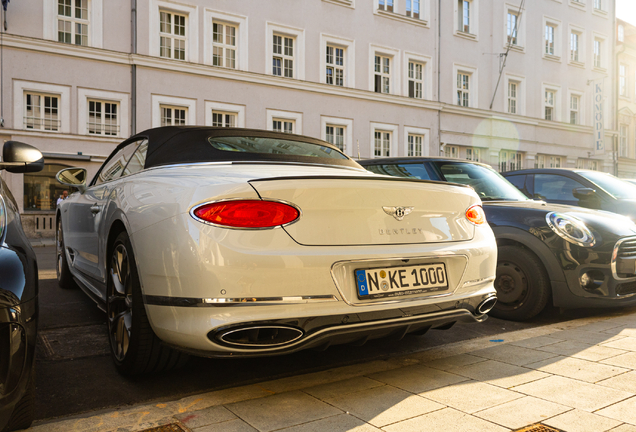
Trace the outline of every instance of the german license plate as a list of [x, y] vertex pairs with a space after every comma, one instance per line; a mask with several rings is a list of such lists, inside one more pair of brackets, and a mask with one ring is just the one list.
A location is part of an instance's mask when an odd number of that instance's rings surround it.
[[448, 281], [444, 262], [421, 265], [355, 270], [355, 274], [359, 299], [373, 299], [387, 297], [397, 297], [407, 295], [437, 293], [448, 289]]

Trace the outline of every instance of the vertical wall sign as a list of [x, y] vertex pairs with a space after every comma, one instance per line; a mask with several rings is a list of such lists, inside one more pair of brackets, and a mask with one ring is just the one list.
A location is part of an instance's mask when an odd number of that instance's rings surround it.
[[603, 88], [604, 81], [602, 80], [594, 82], [593, 102], [594, 108], [593, 112], [594, 116], [594, 143], [595, 155], [601, 155], [605, 153], [604, 134], [604, 118], [603, 105], [604, 93]]

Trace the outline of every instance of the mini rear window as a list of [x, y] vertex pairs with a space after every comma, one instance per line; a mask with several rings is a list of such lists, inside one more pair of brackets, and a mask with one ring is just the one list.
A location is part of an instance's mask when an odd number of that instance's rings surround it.
[[216, 137], [208, 137], [208, 142], [217, 150], [232, 152], [263, 154], [269, 154], [326, 158], [347, 160], [349, 158], [336, 149], [329, 147], [311, 143], [299, 141], [273, 138], [255, 137]]

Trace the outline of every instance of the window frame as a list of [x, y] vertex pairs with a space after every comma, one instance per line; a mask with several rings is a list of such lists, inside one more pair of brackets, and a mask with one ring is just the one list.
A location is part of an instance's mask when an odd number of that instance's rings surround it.
[[[25, 90], [22, 96], [24, 104], [25, 110], [22, 117], [23, 121], [23, 129], [28, 131], [43, 132], [47, 133], [52, 132], [60, 132], [61, 126], [61, 115], [60, 111], [61, 103], [61, 94], [36, 91], [29, 90]], [[43, 112], [40, 117], [30, 116], [34, 119], [37, 119], [40, 124], [39, 127], [28, 127], [28, 100], [30, 95], [33, 100], [34, 96], [38, 97], [40, 101], [38, 105], [38, 110]], [[51, 98], [51, 103], [56, 98], [56, 115], [57, 119], [55, 120], [48, 119], [49, 122], [55, 122], [55, 126], [53, 126], [49, 129], [46, 128], [47, 120], [45, 111], [46, 109], [46, 98]], [[32, 100], [30, 104], [34, 105]]]
[[[504, 78], [505, 87], [506, 91], [502, 95], [503, 99], [502, 99], [504, 110], [502, 111], [508, 114], [526, 116], [526, 104], [527, 100], [526, 85], [526, 77], [518, 75], [505, 73]], [[508, 86], [511, 81], [517, 83], [517, 113], [513, 114], [508, 111]]]
[[161, 105], [176, 108], [187, 108], [186, 125], [197, 125], [196, 116], [196, 99], [192, 99], [168, 96], [160, 95], [151, 95], [152, 113], [152, 127], [161, 127]]
[[[469, 66], [454, 64], [453, 67], [453, 93], [452, 100], [453, 105], [468, 108], [479, 108], [478, 99], [478, 69]], [[457, 98], [459, 89], [457, 85], [458, 82], [457, 78], [459, 73], [465, 74], [469, 76], [469, 87], [467, 92], [469, 98], [467, 106], [461, 105], [457, 103]]]
[[77, 87], [78, 99], [77, 109], [78, 129], [78, 135], [100, 136], [104, 137], [104, 135], [96, 135], [88, 133], [87, 127], [88, 99], [100, 100], [103, 102], [115, 102], [119, 104], [118, 124], [119, 130], [118, 134], [113, 136], [109, 135], [105, 137], [117, 137], [122, 138], [130, 136], [129, 127], [129, 100], [130, 96], [128, 93], [94, 90], [92, 89]]
[[389, 157], [398, 156], [398, 144], [399, 136], [398, 132], [399, 130], [399, 126], [395, 124], [391, 124], [374, 122], [370, 122], [370, 143], [369, 141], [370, 157], [373, 158], [385, 157], [383, 156], [375, 156], [375, 132], [390, 133], [389, 153]]
[[[568, 123], [574, 125], [578, 125], [585, 126], [587, 122], [585, 116], [584, 92], [575, 90], [568, 89]], [[578, 110], [575, 111], [578, 113], [578, 123], [571, 123], [571, 116], [573, 111], [572, 106], [572, 101], [573, 97], [578, 98]]]
[[[498, 162], [498, 172], [506, 172], [518, 170], [523, 169], [524, 152], [519, 151], [515, 150], [502, 149], [499, 151]], [[506, 155], [505, 161], [506, 165], [506, 169], [502, 169], [502, 155]], [[510, 169], [510, 162], [513, 158], [515, 166], [513, 169]]]
[[[267, 75], [279, 77], [285, 79], [290, 79], [305, 80], [305, 30], [303, 29], [277, 24], [270, 22], [266, 22], [266, 43], [265, 70]], [[294, 39], [294, 60], [293, 77], [285, 77], [284, 72], [284, 66], [282, 63], [281, 75], [275, 75], [272, 70], [274, 54], [273, 49], [273, 45], [274, 33], [278, 36], [288, 37]], [[284, 40], [283, 42], [283, 54], [284, 52]]]
[[[562, 26], [561, 20], [545, 16], [543, 16], [542, 37], [543, 42], [542, 55], [544, 59], [561, 62], [562, 44], [562, 39], [560, 34]], [[553, 43], [554, 47], [554, 52], [550, 53], [546, 52], [547, 44], [546, 31], [548, 26], [553, 27], [554, 29], [554, 39]]]
[[329, 45], [344, 49], [344, 83], [343, 87], [355, 88], [355, 41], [353, 40], [323, 33], [320, 33], [320, 83], [327, 84], [326, 79], [326, 47]]
[[619, 123], [619, 134], [618, 155], [619, 157], [628, 158], [629, 156], [629, 145], [628, 147], [629, 139], [629, 124], [623, 123]]
[[[91, 5], [89, 0], [67, 0], [70, 1], [71, 16], [61, 15], [59, 13], [59, 0], [57, 0], [58, 6], [58, 12], [57, 16], [58, 20], [58, 42], [67, 43], [67, 44], [83, 46], [90, 46], [90, 9]], [[70, 42], [59, 40], [59, 21], [65, 21], [70, 23]], [[86, 18], [84, 19], [76, 17], [74, 12], [77, 10], [77, 1], [84, 1], [86, 4]], [[76, 32], [76, 25], [86, 26], [86, 35], [79, 35], [80, 38], [85, 37], [87, 42], [78, 44], [76, 42], [78, 35]]]
[[[188, 16], [185, 14], [162, 8], [159, 9], [160, 21], [159, 37], [160, 41], [159, 47], [160, 47], [159, 57], [167, 59], [182, 61], [186, 61], [188, 54], [188, 49], [187, 30], [189, 27]], [[164, 14], [170, 17], [169, 26], [170, 24], [170, 32], [162, 31], [161, 28], [163, 23], [162, 18]], [[183, 35], [176, 33], [177, 23], [177, 17], [183, 18]], [[177, 51], [176, 44], [178, 41], [183, 43], [183, 58], [177, 58], [176, 55]], [[164, 55], [162, 54], [164, 47], [161, 42], [163, 39], [170, 40], [169, 48], [169, 55]]]
[[[103, 48], [103, 0], [88, 0], [88, 47]], [[58, 1], [42, 0], [43, 14], [43, 38], [49, 40], [58, 42]]]
[[404, 133], [403, 152], [404, 156], [409, 156], [409, 149], [410, 145], [409, 140], [409, 136], [422, 136], [422, 153], [420, 156], [430, 156], [430, 129], [424, 128], [405, 126], [404, 129]]
[[[569, 32], [568, 33], [568, 64], [575, 66], [581, 67], [585, 67], [587, 56], [587, 46], [586, 42], [587, 36], [584, 28], [573, 25], [569, 25], [568, 28]], [[572, 48], [572, 37], [576, 34], [578, 43], [577, 58], [575, 59], [572, 57], [574, 56]]]
[[[212, 39], [211, 43], [212, 55], [212, 66], [221, 67], [229, 69], [237, 69], [237, 54], [239, 46], [239, 36], [240, 34], [239, 25], [235, 23], [229, 23], [225, 21], [217, 20], [213, 20], [212, 25]], [[214, 34], [216, 33], [214, 30], [214, 26], [222, 26], [223, 30], [218, 34], [221, 34], [223, 38], [223, 42], [214, 42]], [[227, 41], [228, 37], [227, 32], [228, 27], [234, 29], [234, 44], [228, 44]], [[222, 64], [215, 64], [215, 58], [216, 56], [214, 52], [215, 48], [218, 48], [222, 50], [221, 61]], [[228, 51], [232, 51], [234, 54], [233, 63], [232, 67], [228, 65]]]
[[[561, 121], [561, 103], [560, 99], [561, 95], [561, 90], [560, 86], [549, 84], [543, 83], [541, 89], [541, 99], [542, 103], [541, 108], [542, 109], [540, 118], [545, 121]], [[545, 109], [547, 105], [545, 98], [546, 91], [550, 91], [554, 92], [554, 103], [552, 107], [552, 119], [546, 119], [545, 113], [546, 113]]]
[[[71, 100], [70, 102], [71, 87], [59, 85], [18, 80], [13, 80], [13, 93], [14, 97], [13, 104], [13, 129], [20, 130], [47, 133], [71, 133]], [[47, 131], [35, 129], [27, 129], [24, 120], [26, 113], [26, 92], [38, 93], [48, 95], [59, 96], [58, 113], [60, 120], [60, 126], [58, 131]]]
[[[619, 79], [619, 97], [624, 98], [629, 98], [629, 65], [625, 63], [619, 63], [618, 71]], [[623, 75], [622, 71], [624, 69], [625, 73]]]
[[213, 22], [229, 24], [237, 27], [236, 42], [236, 66], [233, 70], [238, 70], [247, 71], [249, 55], [248, 50], [249, 46], [248, 41], [248, 20], [246, 16], [205, 8], [204, 13], [204, 64], [213, 65]]
[[[386, 94], [401, 95], [401, 82], [400, 78], [401, 70], [401, 65], [398, 60], [400, 57], [400, 50], [398, 50], [371, 44], [369, 46], [369, 58], [370, 62], [369, 69], [369, 91], [379, 94]], [[375, 92], [375, 55], [379, 55], [383, 57], [388, 57], [390, 60], [390, 68], [391, 70], [389, 78], [389, 87], [390, 85], [389, 93], [383, 93]]]
[[222, 102], [210, 101], [205, 101], [205, 126], [212, 126], [213, 122], [213, 118], [212, 111], [218, 111], [226, 113], [232, 113], [237, 115], [237, 122], [235, 127], [244, 128], [245, 126], [245, 113], [246, 109], [245, 105], [233, 104], [226, 103]]
[[199, 28], [198, 7], [164, 0], [149, 0], [149, 10], [150, 14], [148, 19], [149, 37], [149, 55], [163, 59], [169, 58], [160, 56], [160, 11], [164, 11], [178, 14], [186, 16], [186, 21], [185, 38], [186, 42], [185, 47], [185, 59], [175, 61], [184, 62], [199, 63]]
[[413, 62], [423, 64], [422, 96], [421, 100], [432, 100], [433, 95], [432, 82], [432, 66], [433, 62], [431, 57], [415, 53], [405, 51], [404, 53], [402, 66], [405, 72], [405, 78], [402, 91], [405, 96], [409, 97], [409, 63]]
[[267, 123], [266, 126], [266, 130], [273, 131], [272, 124], [273, 120], [279, 120], [284, 121], [286, 120], [294, 122], [294, 127], [293, 134], [303, 134], [303, 113], [279, 110], [267, 109], [266, 112]]
[[[512, 12], [516, 16], [518, 20], [523, 17], [527, 10], [524, 8], [519, 12], [520, 4], [504, 3], [503, 14], [503, 47], [504, 49], [508, 47], [508, 14]], [[517, 43], [511, 45], [511, 49], [520, 52], [525, 52], [526, 40], [526, 33], [524, 25], [517, 24]]]
[[345, 128], [344, 135], [344, 148], [343, 152], [351, 157], [358, 151], [354, 148], [353, 141], [353, 119], [342, 118], [330, 116], [321, 115], [320, 123], [321, 131], [321, 139], [327, 142], [326, 135], [326, 128], [328, 125], [332, 126], [343, 127]]

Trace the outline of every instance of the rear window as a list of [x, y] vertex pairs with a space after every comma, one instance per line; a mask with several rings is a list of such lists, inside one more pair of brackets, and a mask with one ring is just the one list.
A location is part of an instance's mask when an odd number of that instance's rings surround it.
[[256, 137], [211, 137], [207, 140], [214, 148], [220, 151], [260, 154], [269, 154], [310, 157], [347, 160], [349, 158], [336, 149], [307, 142], [272, 138]]

